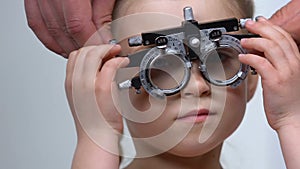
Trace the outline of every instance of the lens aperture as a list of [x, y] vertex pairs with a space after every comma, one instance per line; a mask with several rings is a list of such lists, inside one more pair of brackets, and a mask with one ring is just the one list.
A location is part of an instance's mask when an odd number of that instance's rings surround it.
[[235, 48], [225, 47], [220, 47], [216, 49], [211, 51], [207, 56], [204, 65], [205, 63], [207, 73], [210, 79], [212, 79], [215, 81], [224, 81], [228, 80], [232, 78], [239, 72], [241, 64], [238, 58], [239, 52], [234, 49]]
[[164, 54], [166, 55], [161, 55], [152, 60], [150, 64], [149, 65], [148, 70], [149, 74], [148, 75], [149, 79], [152, 84], [153, 85], [158, 88], [164, 90], [172, 89], [178, 87], [183, 80], [185, 76], [185, 64], [183, 60], [178, 56], [175, 54]]

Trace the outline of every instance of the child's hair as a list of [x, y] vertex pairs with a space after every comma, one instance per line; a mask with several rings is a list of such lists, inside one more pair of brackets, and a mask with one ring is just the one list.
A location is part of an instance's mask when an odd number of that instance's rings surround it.
[[[254, 4], [253, 0], [239, 0], [227, 1], [221, 0], [221, 1], [224, 5], [225, 6], [235, 14], [242, 18], [252, 18], [254, 14]], [[237, 10], [238, 8], [238, 12]]]
[[[241, 18], [252, 18], [254, 14], [254, 4], [253, 0], [232, 0], [234, 1], [229, 0], [225, 1], [226, 0], [219, 0], [221, 4], [222, 2], [224, 6], [225, 7], [230, 10], [234, 14]], [[121, 2], [124, 3], [124, 2], [125, 1], [125, 3], [129, 3], [134, 0], [120, 0], [116, 0], [115, 10], [118, 11], [118, 10], [120, 6], [119, 6]]]

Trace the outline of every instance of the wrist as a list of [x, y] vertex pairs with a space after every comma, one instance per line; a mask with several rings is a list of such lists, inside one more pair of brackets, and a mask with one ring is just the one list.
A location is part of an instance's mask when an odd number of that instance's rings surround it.
[[300, 137], [300, 121], [298, 122], [291, 122], [287, 124], [283, 125], [277, 129], [276, 128], [276, 132], [280, 135], [285, 134], [283, 135], [290, 134], [294, 133], [294, 134], [298, 133]]
[[72, 164], [72, 169], [84, 169], [86, 168], [93, 169], [108, 168], [115, 169], [119, 168], [119, 140], [117, 135], [106, 135], [102, 140], [101, 142], [97, 142], [96, 140], [93, 140], [88, 137], [83, 137], [79, 139], [77, 145]]
[[300, 112], [295, 113], [295, 111], [288, 113], [280, 113], [282, 114], [281, 116], [277, 115], [279, 117], [273, 118], [273, 122], [271, 122], [269, 121], [271, 127], [279, 134], [284, 131], [298, 129], [299, 131], [300, 127]]
[[115, 131], [111, 130], [100, 130], [93, 133], [94, 132], [89, 132], [89, 134], [88, 134], [85, 132], [81, 133], [79, 137], [78, 135], [78, 141], [77, 146], [86, 146], [93, 147], [97, 149], [102, 149], [108, 152], [115, 154], [119, 154], [119, 146], [120, 134]]
[[[287, 117], [281, 120], [277, 128], [275, 129], [277, 133], [281, 143], [283, 142], [288, 143], [286, 142], [291, 142], [288, 144], [292, 144], [295, 140], [298, 140], [300, 139], [300, 116], [289, 116], [291, 117]], [[298, 141], [297, 142], [298, 145]]]
[[280, 142], [280, 143], [287, 168], [292, 169], [298, 169], [300, 165], [298, 158], [300, 155], [300, 149], [299, 145], [300, 137], [300, 121], [295, 119], [296, 120], [292, 120], [288, 123], [287, 123], [276, 130], [277, 131]]

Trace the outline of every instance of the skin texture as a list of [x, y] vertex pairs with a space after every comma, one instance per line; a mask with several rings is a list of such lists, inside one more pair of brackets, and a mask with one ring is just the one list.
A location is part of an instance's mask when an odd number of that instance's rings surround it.
[[[299, 25], [300, 5], [300, 0], [293, 0], [275, 13], [270, 19], [270, 23], [263, 19], [254, 24], [247, 24], [247, 28], [254, 33], [260, 34], [263, 38], [243, 40], [242, 45], [246, 48], [259, 51], [262, 55], [256, 55], [252, 54], [239, 56], [241, 61], [250, 65], [256, 69], [262, 78], [262, 83], [264, 91], [264, 102], [266, 114], [271, 127], [277, 131], [280, 139], [284, 155], [288, 168], [299, 168], [296, 157], [299, 157], [299, 150], [297, 149], [299, 140], [299, 112], [298, 102], [299, 90], [297, 86], [299, 83], [299, 55], [298, 50], [292, 39], [295, 39], [299, 49], [300, 43]], [[82, 1], [76, 0], [64, 0], [60, 1], [56, 0], [24, 0], [28, 24], [35, 34], [48, 49], [67, 58], [70, 52], [84, 46], [98, 44], [107, 43], [111, 36], [110, 35], [108, 23], [111, 22], [114, 0], [94, 0], [93, 2], [86, 0]], [[108, 49], [92, 53], [95, 48], [105, 48], [101, 46], [80, 49], [81, 52], [75, 51], [70, 56], [67, 73], [66, 84], [66, 90], [70, 106], [74, 116], [78, 137], [78, 145], [74, 157], [73, 168], [118, 168], [118, 157], [104, 151], [93, 143], [80, 126], [72, 104], [72, 75], [74, 64], [78, 63], [76, 58], [82, 56], [99, 55], [106, 56], [102, 59], [107, 60], [120, 51], [119, 46], [109, 50], [111, 54], [106, 55]], [[99, 67], [103, 67], [104, 62], [111, 67], [106, 66], [101, 71], [108, 69], [117, 69], [118, 66], [111, 66], [122, 61], [118, 59], [113, 59], [108, 62], [103, 61]], [[212, 15], [203, 17], [196, 14], [197, 20], [214, 20], [217, 16]], [[119, 121], [112, 121], [112, 124], [117, 131], [122, 132], [122, 127]], [[177, 161], [180, 165], [188, 161], [181, 161], [177, 158], [164, 155], [173, 161]], [[101, 83], [106, 82], [109, 76], [104, 75], [99, 78]], [[90, 36], [100, 29], [99, 36], [94, 36], [90, 40]], [[103, 88], [98, 91], [100, 99], [102, 90], [106, 91], [106, 95], [108, 90]], [[119, 139], [113, 136], [107, 137], [110, 141]], [[169, 13], [176, 14], [178, 10], [168, 10]], [[248, 98], [255, 90], [251, 89], [248, 94]], [[218, 154], [218, 147], [216, 147], [213, 154]], [[194, 163], [192, 158], [188, 163]], [[219, 158], [214, 155], [215, 161]], [[164, 10], [158, 7], [157, 10]], [[278, 27], [284, 28], [284, 31]], [[196, 75], [194, 80], [198, 79]], [[117, 111], [113, 109], [109, 111]], [[268, 49], [275, 49], [271, 51]], [[286, 30], [290, 35], [285, 32]]]
[[290, 2], [280, 9], [269, 19], [271, 23], [272, 23], [279, 26], [285, 30], [289, 33], [290, 33], [296, 42], [298, 46], [299, 49], [300, 45], [300, 27], [299, 23], [300, 19], [300, 1], [298, 0], [291, 0]]
[[[155, 136], [164, 131], [174, 124], [178, 126], [174, 128], [173, 135], [185, 134], [179, 132], [188, 125], [184, 122], [176, 119], [179, 114], [185, 114], [193, 110], [204, 109], [208, 109], [212, 112], [216, 112], [216, 114], [208, 117], [212, 119], [220, 119], [222, 117], [220, 124], [213, 123], [207, 124], [208, 128], [203, 130], [203, 123], [199, 123], [195, 125], [187, 136], [176, 146], [167, 153], [160, 156], [162, 158], [167, 155], [172, 160], [167, 162], [181, 161], [177, 157], [194, 157], [195, 162], [193, 167], [197, 167], [201, 161], [211, 161], [211, 164], [218, 164], [218, 158], [211, 158], [218, 156], [220, 152], [215, 150], [220, 150], [221, 143], [235, 130], [242, 120], [247, 100], [250, 100], [246, 94], [255, 91], [256, 80], [249, 80], [250, 86], [246, 83], [235, 89], [229, 88], [225, 89], [212, 86], [203, 79], [198, 69], [197, 63], [194, 63], [191, 80], [181, 93], [177, 95], [168, 98], [166, 108], [159, 118], [150, 123], [138, 123], [126, 121], [133, 137], [141, 138]], [[141, 2], [134, 2], [125, 4], [121, 9], [117, 10], [119, 15], [123, 16], [141, 12], [161, 12], [168, 13], [182, 18], [182, 10], [176, 9], [183, 9], [187, 4], [193, 7], [195, 14], [195, 18], [203, 21], [213, 20], [231, 17], [235, 15], [229, 11], [224, 10], [221, 5], [216, 5], [215, 1], [205, 1], [204, 5], [197, 5], [198, 1], [166, 1], [163, 2], [146, 0]], [[136, 95], [132, 92], [131, 99], [132, 104], [140, 110], [147, 110], [149, 107], [149, 95], [144, 92], [140, 95]], [[219, 126], [207, 142], [200, 144], [198, 140], [200, 133], [204, 133], [212, 129], [215, 125]], [[213, 99], [212, 91], [219, 94], [227, 92], [225, 110], [219, 110], [210, 106], [215, 107], [223, 104], [224, 100]], [[141, 164], [137, 164], [141, 161], [137, 160], [132, 164], [135, 168], [142, 165], [146, 160], [150, 160], [154, 163], [154, 159], [159, 160], [160, 158], [156, 157], [154, 158], [143, 159]], [[207, 11], [213, 7], [220, 12], [216, 13]], [[148, 145], [145, 145], [136, 151], [144, 151], [143, 147]], [[150, 147], [160, 148], [150, 143]], [[160, 103], [152, 104], [153, 107], [158, 106]], [[234, 107], [229, 103], [237, 103]], [[130, 114], [134, 113], [134, 110], [129, 110]], [[215, 97], [221, 97], [216, 94]], [[254, 79], [257, 77], [249, 77]], [[196, 11], [200, 11], [198, 14]]]
[[[29, 26], [42, 43], [50, 50], [66, 58], [72, 51], [84, 46], [107, 43], [111, 39], [109, 23], [112, 21], [111, 15], [115, 0], [96, 0], [92, 1], [88, 0], [24, 0], [27, 19]], [[99, 29], [98, 36], [93, 36], [92, 40], [89, 38]], [[89, 40], [88, 44], [85, 43]]]
[[[64, 0], [60, 1], [56, 0], [24, 0], [25, 8], [28, 24], [29, 26], [42, 43], [50, 50], [66, 58], [67, 58], [70, 52], [84, 46], [89, 45], [106, 43], [111, 39], [109, 23], [112, 21], [112, 13], [115, 0], [94, 0], [92, 4], [91, 1], [87, 0], [79, 1], [81, 0]], [[276, 12], [270, 19], [272, 23], [281, 27], [291, 34], [300, 48], [300, 33], [298, 24], [300, 16], [300, 0], [293, 0]], [[99, 36], [94, 36], [92, 40], [89, 39], [99, 28]], [[228, 7], [232, 8], [232, 5]], [[86, 43], [89, 40], [90, 42]]]
[[246, 48], [262, 52], [264, 57], [253, 54], [244, 55], [240, 57], [241, 61], [252, 66], [257, 69], [258, 73], [261, 75], [263, 91], [265, 112], [270, 125], [278, 134], [283, 153], [287, 167], [294, 169], [299, 168], [300, 164], [295, 158], [300, 154], [300, 150], [297, 145], [297, 142], [299, 142], [300, 134], [299, 130], [300, 126], [300, 111], [299, 99], [298, 99], [300, 92], [299, 88], [297, 87], [300, 79], [299, 73], [300, 67], [300, 60], [299, 49], [290, 34], [289, 34], [279, 27], [274, 25], [262, 17], [259, 18], [257, 23], [252, 22], [248, 22], [246, 26], [248, 30], [260, 35], [264, 38], [242, 40], [241, 44]]
[[[299, 161], [294, 159], [300, 155], [300, 151], [297, 145], [300, 139], [300, 121], [299, 104], [300, 55], [296, 44], [287, 32], [263, 18], [259, 18], [257, 22], [247, 22], [246, 27], [251, 33], [259, 34], [262, 38], [253, 38], [241, 40], [242, 47], [256, 51], [262, 55], [253, 54], [239, 55], [240, 61], [255, 68], [262, 79], [263, 93], [265, 111], [269, 124], [278, 134], [287, 166], [293, 169], [299, 168]], [[68, 63], [66, 83], [66, 91], [72, 112], [74, 116], [78, 134], [78, 143], [73, 162], [73, 169], [87, 168], [118, 168], [119, 160], [117, 156], [106, 151], [96, 145], [86, 134], [78, 121], [74, 108], [72, 90], [73, 85], [77, 83], [85, 83], [88, 78], [94, 79], [91, 84], [87, 84], [87, 91], [95, 92], [99, 109], [112, 128], [118, 132], [122, 132], [122, 125], [120, 126], [120, 113], [112, 98], [112, 90], [115, 83], [113, 78], [118, 68], [126, 66], [128, 60], [121, 58], [113, 58], [106, 62], [102, 60], [106, 58], [111, 58], [121, 51], [120, 46], [114, 46], [101, 45], [99, 46], [85, 47], [72, 53]], [[248, 80], [236, 89], [225, 88], [226, 93], [227, 91], [224, 113], [218, 127], [210, 138], [202, 144], [196, 141], [203, 126], [201, 123], [196, 123], [180, 143], [168, 152], [148, 158], [137, 159], [127, 168], [170, 168], [174, 169], [181, 168], [201, 168], [220, 169], [219, 156], [222, 143], [226, 137], [234, 131], [242, 119], [247, 101], [251, 99], [255, 90], [257, 78], [256, 76], [249, 76]], [[130, 122], [128, 125], [134, 137], [148, 137], [161, 132], [177, 121], [178, 126], [177, 131], [187, 125], [179, 120], [174, 120], [181, 112], [186, 113], [187, 109], [180, 109], [183, 107], [206, 108], [215, 113], [211, 118], [219, 117], [221, 109], [214, 110], [209, 107], [214, 101], [216, 106], [222, 103], [212, 99], [212, 95], [216, 93], [218, 97], [225, 90], [217, 89], [207, 83], [194, 66], [192, 70], [192, 77], [188, 85], [181, 93], [167, 99], [167, 107], [160, 117], [151, 123], [141, 124]], [[199, 5], [199, 2], [190, 0], [186, 1], [170, 1], [166, 2], [146, 0], [142, 2], [136, 1], [128, 7], [123, 7], [124, 11], [120, 11], [120, 16], [145, 11], [158, 11], [181, 16], [181, 9], [188, 4], [192, 6], [195, 11], [200, 11], [199, 13], [195, 12], [196, 19], [200, 21], [218, 19], [225, 16], [229, 17], [233, 15], [223, 10], [221, 6], [215, 6], [213, 1], [204, 1], [203, 5]], [[82, 76], [83, 80], [76, 80], [73, 75], [75, 65], [83, 66], [85, 71], [93, 69], [97, 72], [95, 77], [88, 77]], [[142, 110], [147, 108], [148, 95], [144, 93], [140, 95], [131, 94], [131, 102]], [[116, 134], [102, 129], [103, 139], [109, 141], [117, 150], [118, 138]], [[214, 9], [220, 11], [220, 16], [215, 14]], [[214, 10], [208, 11], [212, 5]], [[151, 148], [156, 145], [147, 145]], [[137, 147], [138, 152], [143, 150]]]
[[[111, 79], [114, 75], [116, 70], [120, 67], [126, 65], [129, 61], [125, 58], [114, 58], [102, 65], [103, 58], [112, 58], [120, 52], [120, 46], [104, 45], [100, 46], [93, 46], [82, 48], [80, 50], [72, 52], [68, 61], [67, 68], [67, 74], [65, 82], [66, 93], [69, 103], [70, 109], [74, 118], [77, 133], [78, 141], [73, 160], [72, 169], [80, 169], [87, 168], [91, 169], [108, 168], [118, 168], [119, 164], [119, 157], [103, 149], [99, 146], [89, 137], [80, 123], [75, 110], [73, 87], [88, 79], [88, 76], [79, 77], [79, 82], [74, 82], [74, 75], [75, 65], [84, 65], [84, 72], [91, 71], [91, 67], [94, 67], [94, 71], [101, 69], [96, 75], [98, 76], [93, 78], [97, 84], [103, 84], [93, 89], [92, 84], [85, 88], [85, 91], [97, 92], [98, 98], [102, 100], [105, 97], [106, 102], [99, 102], [99, 105], [106, 104], [101, 106], [108, 108], [103, 113], [107, 121], [111, 121], [110, 125], [113, 126], [114, 130], [118, 132], [123, 132], [121, 118], [114, 106], [108, 106], [113, 104], [113, 101], [108, 96], [111, 91], [110, 87]], [[98, 132], [106, 136], [102, 138], [102, 141], [113, 143], [109, 146], [118, 149], [118, 137], [110, 129], [106, 129], [101, 132]], [[79, 57], [83, 59], [80, 60], [76, 59]], [[117, 64], [121, 62], [125, 65]], [[103, 86], [107, 87], [102, 88]]]

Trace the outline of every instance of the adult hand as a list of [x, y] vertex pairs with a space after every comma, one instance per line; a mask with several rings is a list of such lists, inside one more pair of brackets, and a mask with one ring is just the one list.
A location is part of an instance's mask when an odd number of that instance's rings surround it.
[[[112, 11], [114, 6], [115, 0], [39, 0], [24, 0], [26, 13], [28, 24], [40, 41], [50, 50], [66, 58], [68, 57], [69, 53], [83, 46], [87, 45], [107, 43], [111, 38], [109, 24], [112, 20]], [[100, 30], [97, 35], [90, 39], [90, 37], [98, 30]]]
[[300, 19], [300, 0], [291, 0], [288, 4], [284, 6], [280, 9], [270, 18], [270, 22], [281, 27], [291, 34], [297, 44], [299, 49], [300, 49], [300, 23], [299, 25]]

